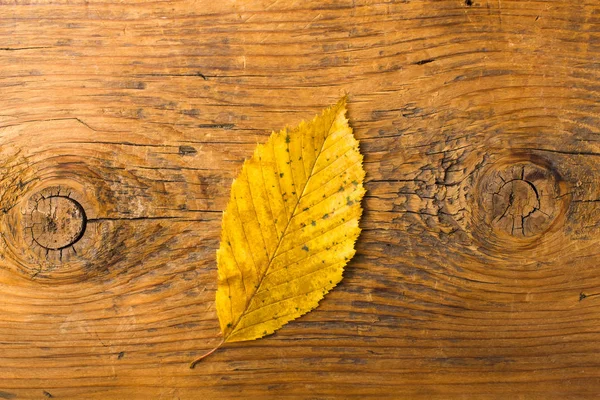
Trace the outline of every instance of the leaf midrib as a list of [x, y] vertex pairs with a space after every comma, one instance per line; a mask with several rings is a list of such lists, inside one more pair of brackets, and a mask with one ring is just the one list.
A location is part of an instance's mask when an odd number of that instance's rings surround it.
[[306, 189], [313, 175], [315, 167], [319, 158], [323, 152], [325, 144], [331, 133], [331, 131], [338, 115], [339, 109], [336, 109], [330, 126], [318, 152], [310, 172], [305, 183], [301, 194], [298, 198], [294, 208], [278, 242], [277, 246], [272, 254], [259, 282], [249, 299], [247, 301], [244, 312], [240, 316], [233, 326], [228, 335], [223, 337], [225, 342], [235, 331], [238, 325], [247, 313], [249, 307], [254, 297], [260, 290], [269, 269], [278, 252], [279, 249], [286, 236], [287, 230], [289, 229], [291, 222], [295, 216], [300, 203], [305, 194]]

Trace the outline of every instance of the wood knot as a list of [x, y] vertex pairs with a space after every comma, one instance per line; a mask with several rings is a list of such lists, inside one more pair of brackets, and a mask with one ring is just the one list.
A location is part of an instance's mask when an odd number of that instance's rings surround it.
[[33, 206], [29, 218], [31, 223], [25, 229], [29, 229], [34, 245], [37, 245], [47, 250], [60, 250], [68, 248], [78, 242], [84, 234], [86, 226], [86, 215], [84, 209], [76, 200], [72, 199], [66, 195], [50, 195], [52, 196], [38, 198]]
[[98, 204], [95, 196], [86, 196], [91, 192], [88, 188], [73, 184], [58, 182], [53, 185], [36, 187], [31, 195], [23, 195], [0, 220], [0, 229], [3, 233], [0, 243], [0, 255], [7, 263], [7, 268], [24, 275], [30, 279], [51, 281], [55, 283], [63, 283], [79, 281], [101, 274], [102, 270], [94, 266], [94, 261], [102, 262], [102, 251], [108, 247], [110, 231], [100, 229], [90, 223], [97, 217]]
[[479, 201], [479, 213], [495, 235], [511, 240], [518, 240], [535, 239], [546, 232], [563, 213], [565, 208], [561, 194], [560, 180], [550, 167], [542, 162], [506, 160], [494, 165], [482, 176], [478, 191]]

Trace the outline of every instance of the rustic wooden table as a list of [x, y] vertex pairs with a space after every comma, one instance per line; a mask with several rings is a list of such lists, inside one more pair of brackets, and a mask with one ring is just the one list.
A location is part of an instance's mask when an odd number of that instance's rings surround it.
[[[348, 0], [88, 1], [2, 0], [0, 16], [0, 399], [172, 399], [273, 398], [580, 399], [600, 394], [600, 250], [600, 3], [596, 0], [571, 1], [473, 0]], [[216, 284], [215, 253], [231, 182], [257, 143], [264, 142], [271, 131], [309, 118], [347, 92], [349, 116], [365, 158], [367, 192], [357, 254], [347, 268], [343, 282], [315, 310], [263, 340], [227, 345], [190, 371], [187, 363], [220, 342], [214, 303]]]

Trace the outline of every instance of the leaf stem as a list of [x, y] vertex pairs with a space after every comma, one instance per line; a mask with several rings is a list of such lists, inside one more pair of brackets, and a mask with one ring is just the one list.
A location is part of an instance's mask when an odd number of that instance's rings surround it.
[[198, 363], [215, 352], [217, 350], [224, 344], [225, 340], [226, 339], [222, 339], [220, 343], [214, 348], [206, 353], [202, 355], [193, 361], [192, 361], [190, 365], [190, 369], [194, 369], [194, 368], [196, 365]]

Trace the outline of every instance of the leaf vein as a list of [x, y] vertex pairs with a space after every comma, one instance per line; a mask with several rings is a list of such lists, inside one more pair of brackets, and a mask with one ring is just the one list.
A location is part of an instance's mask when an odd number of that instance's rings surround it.
[[[339, 261], [332, 264], [328, 264], [299, 276], [293, 278], [288, 281], [272, 286], [274, 288], [282, 286], [304, 278], [330, 268], [332, 268], [343, 262]], [[286, 298], [281, 300], [270, 303], [266, 303], [262, 304], [257, 308], [249, 310], [248, 315], [261, 309], [281, 302], [291, 298]], [[301, 294], [305, 294], [305, 292]], [[265, 293], [264, 292], [259, 293]], [[321, 289], [323, 288], [318, 288]]]
[[253, 255], [252, 248], [247, 236], [243, 221], [242, 221], [239, 209], [239, 205], [238, 203], [237, 196], [234, 195], [234, 199], [238, 216], [239, 224], [241, 226], [243, 235], [246, 242], [248, 246], [251, 260], [252, 259], [255, 271], [258, 277], [259, 274], [257, 265]]
[[[275, 180], [277, 181], [279, 190], [279, 194], [282, 199], [283, 196], [283, 191], [281, 187], [280, 176], [279, 178], [280, 173], [279, 171], [277, 159], [275, 156], [276, 152], [275, 151], [274, 145], [275, 137], [273, 137], [271, 141], [270, 139], [272, 152], [274, 156], [274, 162], [276, 175], [275, 176]], [[286, 202], [282, 201], [284, 208], [285, 208], [286, 216], [289, 215], [289, 211]]]
[[[299, 294], [295, 295], [272, 304], [276, 304], [280, 302], [286, 301], [305, 295], [314, 293], [323, 290], [323, 288], [317, 288], [317, 289]], [[277, 318], [271, 318], [266, 320], [265, 320], [248, 325], [239, 329], [234, 332], [238, 333], [258, 325], [271, 321]], [[289, 313], [278, 316], [277, 319], [286, 317], [287, 316], [296, 314], [300, 312], [299, 309], [298, 311], [294, 311]]]
[[[272, 220], [275, 221], [275, 217], [273, 212], [272, 207], [270, 196], [267, 187], [264, 175], [264, 170], [261, 157], [259, 157], [259, 162], [261, 173], [262, 180], [264, 189], [265, 189], [265, 193], [267, 198], [267, 202], [271, 216]], [[277, 228], [277, 225], [274, 221], [274, 228], [278, 238], [279, 241], [281, 237]]]
[[[252, 192], [252, 187], [249, 176], [248, 171], [249, 168], [245, 168], [246, 178], [246, 180], [248, 187], [250, 195], [252, 208], [253, 209], [255, 218], [259, 227], [260, 234], [263, 242], [264, 248], [267, 249], [267, 245], [266, 240], [264, 236], [263, 229], [262, 225], [260, 221], [254, 200], [254, 196]], [[266, 250], [267, 252], [267, 258], [269, 258], [268, 250]], [[239, 214], [239, 210], [238, 208], [238, 212]], [[251, 251], [252, 253], [252, 248]]]
[[[231, 252], [233, 258], [237, 268], [239, 270], [241, 279], [242, 286], [244, 290], [244, 296], [248, 302], [248, 300], [247, 292], [244, 280], [243, 272], [240, 267], [234, 252], [233, 247], [229, 245]], [[229, 235], [229, 231], [225, 223], [224, 226], [224, 231], [227, 238], [229, 239]], [[231, 242], [227, 239], [227, 244]], [[233, 311], [232, 314], [233, 316]]]
[[281, 253], [276, 254], [274, 257], [275, 258], [279, 257], [295, 249], [300, 248], [305, 245], [309, 243], [311, 241], [323, 236], [340, 227], [353, 221], [354, 221], [354, 219], [350, 219], [334, 226], [318, 235], [310, 238], [310, 239], [304, 242], [294, 246]]

